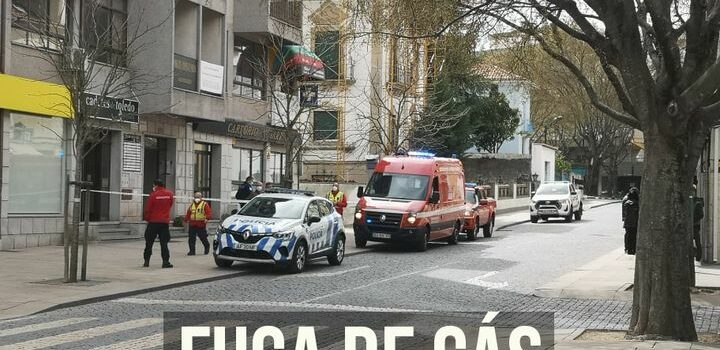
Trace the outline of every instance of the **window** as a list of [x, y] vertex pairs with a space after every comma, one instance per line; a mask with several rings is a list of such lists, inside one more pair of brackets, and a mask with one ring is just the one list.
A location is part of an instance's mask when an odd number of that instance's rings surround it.
[[266, 59], [261, 45], [247, 41], [236, 41], [237, 46], [234, 49], [234, 64], [235, 68], [234, 85], [233, 93], [244, 97], [265, 100], [266, 98], [266, 79], [262, 69], [266, 69]]
[[317, 200], [315, 200], [310, 203], [307, 210], [307, 218], [316, 217], [321, 217], [320, 212], [320, 208], [319, 204]]
[[241, 208], [239, 215], [259, 217], [282, 219], [298, 219], [302, 218], [302, 213], [305, 207], [305, 201], [301, 199], [271, 198], [270, 197], [256, 197]]
[[313, 120], [314, 140], [337, 140], [338, 120], [338, 111], [314, 111], [313, 114], [314, 117]]
[[260, 150], [233, 148], [230, 153], [232, 165], [231, 166], [231, 180], [239, 182], [243, 182], [248, 176], [252, 175], [256, 181], [264, 181], [264, 177], [262, 173], [263, 152]]
[[174, 87], [187, 90], [194, 91], [198, 91], [198, 26], [199, 6], [185, 0], [180, 0], [176, 2], [175, 10], [174, 65], [173, 81]]
[[281, 183], [283, 175], [285, 174], [285, 154], [273, 152], [271, 153], [270, 164], [268, 165], [270, 176], [269, 181], [273, 183]]
[[35, 48], [42, 48], [54, 50], [59, 50], [65, 38], [66, 10], [66, 0], [12, 0], [12, 30], [11, 39], [13, 43], [31, 46]]
[[315, 33], [315, 42], [314, 49], [316, 54], [322, 61], [325, 65], [325, 79], [330, 80], [342, 78], [342, 73], [340, 70], [340, 58], [341, 56], [340, 35], [339, 31], [323, 31]]
[[59, 118], [51, 118], [11, 113], [10, 118], [12, 132], [9, 141], [9, 198], [11, 205], [7, 206], [9, 213], [20, 214], [62, 214], [63, 182], [63, 143], [61, 139], [63, 132], [63, 121]]
[[325, 201], [318, 201], [318, 205], [320, 210], [321, 216], [324, 217], [328, 215], [332, 212], [332, 206], [328, 206], [329, 202]]
[[99, 1], [87, 0], [83, 2], [82, 16], [83, 20], [83, 43], [89, 51], [88, 56], [96, 61], [114, 65], [124, 66], [126, 63], [127, 41], [127, 4], [126, 0], [109, 0]]
[[425, 74], [426, 86], [431, 89], [435, 82], [436, 78], [436, 68], [437, 58], [435, 45], [433, 41], [428, 41], [426, 47], [426, 66], [425, 68], [426, 70]]
[[427, 189], [429, 180], [428, 176], [417, 175], [382, 173], [374, 173], [369, 181], [365, 194], [372, 197], [378, 197], [411, 200], [424, 200], [427, 194]]
[[195, 143], [194, 151], [195, 155], [195, 183], [194, 181], [195, 191], [201, 192], [204, 197], [211, 197], [212, 161], [212, 145], [200, 143]]

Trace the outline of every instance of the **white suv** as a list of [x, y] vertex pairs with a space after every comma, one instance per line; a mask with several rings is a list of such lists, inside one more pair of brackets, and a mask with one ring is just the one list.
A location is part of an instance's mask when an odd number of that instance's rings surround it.
[[560, 217], [564, 218], [566, 222], [570, 222], [574, 219], [581, 220], [583, 210], [582, 193], [578, 191], [572, 183], [566, 182], [549, 182], [541, 185], [533, 195], [531, 199], [530, 212], [531, 223], [535, 223], [541, 219], [544, 221], [551, 217]]

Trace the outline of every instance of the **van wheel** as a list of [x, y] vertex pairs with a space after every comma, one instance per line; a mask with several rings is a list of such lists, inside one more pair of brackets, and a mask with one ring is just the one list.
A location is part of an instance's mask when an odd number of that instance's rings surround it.
[[430, 231], [429, 228], [425, 228], [425, 230], [424, 234], [420, 237], [416, 243], [416, 250], [420, 252], [423, 252], [427, 250]]
[[341, 233], [337, 237], [333, 248], [330, 253], [327, 257], [330, 265], [336, 266], [341, 264], [344, 258], [345, 250], [345, 236]]
[[452, 234], [447, 239], [448, 244], [453, 245], [457, 244], [459, 239], [459, 234], [461, 227], [460, 223], [456, 222], [453, 229]]
[[495, 219], [493, 216], [490, 221], [484, 226], [483, 227], [483, 236], [486, 238], [491, 238], [494, 230], [494, 223]]
[[473, 229], [472, 230], [468, 230], [467, 235], [467, 237], [468, 241], [472, 241], [476, 240], [476, 239], [481, 227], [479, 225], [479, 218], [475, 218], [475, 225]]

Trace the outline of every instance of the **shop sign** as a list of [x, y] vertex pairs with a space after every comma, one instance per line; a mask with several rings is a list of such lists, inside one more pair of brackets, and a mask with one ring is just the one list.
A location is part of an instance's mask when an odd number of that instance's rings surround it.
[[139, 102], [137, 101], [98, 95], [85, 92], [82, 97], [83, 107], [86, 115], [99, 119], [103, 119], [117, 121], [132, 123], [139, 123]]
[[219, 95], [222, 95], [223, 91], [224, 71], [224, 67], [220, 65], [213, 64], [205, 61], [200, 61], [200, 90], [206, 92]]
[[134, 172], [139, 173], [142, 169], [142, 161], [143, 145], [142, 147], [140, 136], [136, 135], [124, 135], [123, 141], [123, 145], [122, 162], [123, 160], [122, 169], [125, 172]]
[[[225, 135], [240, 139], [274, 143], [277, 144], [284, 144], [288, 136], [286, 129], [279, 127], [269, 126], [246, 122], [227, 121], [223, 123], [213, 122], [199, 122], [195, 130], [205, 132]], [[295, 137], [299, 142], [299, 136], [296, 131], [292, 131]]]

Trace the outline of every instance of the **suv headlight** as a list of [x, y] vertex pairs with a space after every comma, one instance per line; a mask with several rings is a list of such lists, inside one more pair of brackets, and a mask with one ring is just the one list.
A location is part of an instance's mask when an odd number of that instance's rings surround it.
[[294, 231], [290, 230], [286, 231], [282, 231], [274, 233], [273, 232], [273, 237], [277, 239], [284, 240], [290, 239], [293, 235]]
[[472, 213], [468, 210], [467, 209], [464, 213], [464, 216], [470, 216], [471, 214]]
[[417, 219], [417, 214], [415, 213], [409, 213], [408, 215], [407, 222], [412, 225], [413, 223], [414, 225]]

